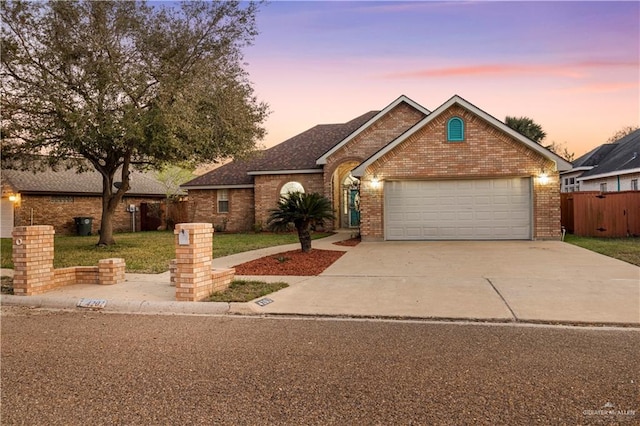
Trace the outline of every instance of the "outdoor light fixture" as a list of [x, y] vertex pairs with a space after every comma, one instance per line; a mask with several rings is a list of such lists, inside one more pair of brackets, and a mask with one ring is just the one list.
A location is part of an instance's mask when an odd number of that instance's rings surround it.
[[377, 188], [380, 186], [380, 182], [378, 177], [377, 174], [374, 174], [371, 180], [371, 184], [373, 188]]
[[20, 198], [19, 194], [12, 194], [9, 196], [9, 200], [14, 203], [15, 203], [19, 202]]
[[549, 177], [547, 173], [543, 171], [539, 174], [538, 179], [539, 183], [543, 185], [545, 185], [549, 183]]

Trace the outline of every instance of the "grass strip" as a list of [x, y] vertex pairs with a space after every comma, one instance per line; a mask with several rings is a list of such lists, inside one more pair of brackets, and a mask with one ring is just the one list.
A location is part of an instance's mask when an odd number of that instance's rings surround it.
[[213, 293], [208, 300], [212, 302], [247, 302], [274, 292], [284, 288], [288, 287], [288, 284], [283, 282], [276, 282], [270, 283], [258, 281], [234, 280], [228, 289], [220, 292]]
[[640, 266], [640, 238], [636, 237], [622, 238], [609, 238], [583, 237], [567, 234], [565, 238], [565, 242], [614, 258], [630, 263], [634, 265]]

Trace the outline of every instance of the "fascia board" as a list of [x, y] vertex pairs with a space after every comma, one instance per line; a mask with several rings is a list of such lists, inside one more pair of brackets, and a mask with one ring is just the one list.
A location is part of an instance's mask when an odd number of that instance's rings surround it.
[[206, 189], [250, 189], [254, 188], [254, 184], [239, 184], [237, 185], [190, 185], [188, 186], [182, 185], [179, 187], [188, 190], [192, 190], [199, 189], [197, 190]]
[[280, 170], [258, 171], [252, 171], [246, 174], [254, 176], [257, 175], [268, 175], [291, 174], [310, 174], [323, 173], [323, 169], [301, 169], [299, 170]]
[[329, 157], [338, 150], [364, 131], [374, 123], [390, 111], [401, 103], [404, 102], [425, 114], [429, 116], [430, 111], [404, 95], [402, 95], [394, 101], [369, 120], [333, 147], [319, 158], [316, 162], [317, 165], [325, 165]]
[[583, 177], [577, 178], [577, 181], [584, 181], [604, 178], [611, 177], [620, 176], [630, 174], [640, 173], [640, 168], [636, 168], [632, 169], [623, 169], [615, 171], [599, 174]]

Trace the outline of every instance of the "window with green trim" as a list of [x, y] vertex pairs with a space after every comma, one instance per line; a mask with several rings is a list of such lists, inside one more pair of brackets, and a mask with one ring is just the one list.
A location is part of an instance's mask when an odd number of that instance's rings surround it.
[[447, 123], [447, 141], [464, 141], [464, 123], [462, 119], [458, 117], [454, 117], [449, 119]]

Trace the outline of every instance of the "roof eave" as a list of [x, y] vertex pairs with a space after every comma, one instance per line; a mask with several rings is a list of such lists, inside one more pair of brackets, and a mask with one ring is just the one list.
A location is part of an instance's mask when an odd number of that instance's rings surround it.
[[578, 181], [583, 181], [590, 180], [599, 179], [618, 176], [630, 174], [640, 173], [640, 167], [638, 168], [624, 169], [608, 172], [587, 176], [577, 178]]
[[317, 168], [313, 169], [301, 169], [279, 170], [252, 171], [251, 171], [246, 174], [253, 176], [260, 175], [269, 175], [292, 174], [314, 174], [323, 173], [323, 168]]
[[232, 184], [228, 185], [220, 184], [216, 185], [215, 183], [211, 185], [181, 185], [181, 189], [182, 188], [188, 191], [189, 190], [206, 190], [229, 189], [253, 189], [255, 186], [252, 184]]

